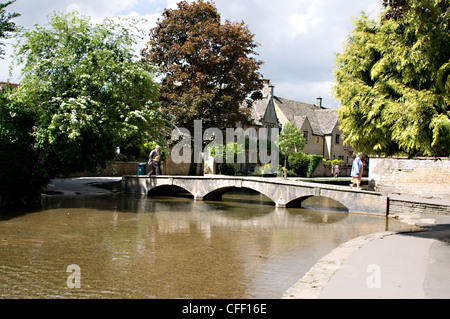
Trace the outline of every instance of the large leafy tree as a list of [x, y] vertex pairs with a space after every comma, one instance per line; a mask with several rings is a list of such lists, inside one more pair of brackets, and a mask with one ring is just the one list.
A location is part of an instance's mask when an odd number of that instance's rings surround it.
[[337, 55], [335, 75], [336, 83], [333, 91], [342, 104], [339, 113], [340, 127], [344, 133], [346, 143], [365, 153], [385, 155], [405, 154], [409, 156], [448, 156], [450, 152], [450, 94], [450, 63], [449, 2], [444, 0], [393, 0], [383, 1], [384, 11], [375, 22], [364, 15], [355, 21], [355, 28], [349, 38], [343, 53]]
[[2, 39], [6, 39], [10, 37], [12, 33], [16, 31], [17, 27], [15, 23], [11, 20], [19, 16], [21, 15], [17, 13], [6, 13], [6, 9], [5, 8], [15, 2], [15, 0], [13, 1], [9, 1], [5, 3], [0, 3], [0, 58], [3, 58], [4, 53], [5, 53], [3, 49], [2, 50], [2, 46], [4, 46]]
[[254, 36], [243, 22], [221, 22], [221, 16], [212, 2], [200, 0], [190, 3], [186, 1], [179, 2], [177, 9], [166, 9], [163, 14], [163, 18], [157, 22], [157, 26], [150, 31], [150, 41], [147, 48], [142, 52], [145, 60], [159, 67], [163, 78], [161, 85], [161, 101], [163, 111], [172, 116], [175, 125], [189, 129], [192, 133], [194, 120], [202, 120], [205, 128], [216, 127], [220, 129], [233, 128], [239, 122], [247, 120], [249, 113], [241, 106], [247, 95], [261, 87], [260, 76], [258, 71], [262, 63], [255, 58], [256, 54], [255, 49], [258, 45], [254, 40]]
[[55, 13], [49, 17], [49, 26], [36, 26], [34, 30], [24, 32], [18, 45], [16, 57], [19, 64], [24, 64], [21, 85], [15, 92], [13, 98], [16, 102], [29, 108], [36, 114], [35, 131], [31, 133], [35, 139], [36, 151], [42, 166], [46, 168], [49, 176], [95, 169], [103, 165], [114, 156], [116, 146], [138, 141], [143, 143], [149, 134], [159, 136], [160, 119], [158, 108], [158, 88], [153, 77], [153, 69], [149, 64], [143, 63], [133, 48], [138, 39], [133, 20], [124, 20], [119, 23], [107, 19], [99, 24], [93, 24], [88, 17], [84, 17], [75, 12], [66, 14]]

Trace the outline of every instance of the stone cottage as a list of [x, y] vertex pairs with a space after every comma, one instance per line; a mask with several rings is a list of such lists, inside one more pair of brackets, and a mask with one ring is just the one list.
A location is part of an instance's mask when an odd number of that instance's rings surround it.
[[311, 104], [287, 99], [280, 97], [274, 95], [274, 86], [270, 84], [269, 80], [263, 79], [262, 98], [254, 101], [250, 101], [252, 116], [255, 128], [270, 128], [277, 127], [282, 129], [286, 123], [293, 122], [303, 133], [307, 142], [302, 152], [309, 154], [314, 154], [321, 155], [326, 159], [337, 159], [350, 164], [352, 158], [352, 153], [350, 149], [343, 144], [342, 133], [338, 127], [338, 121], [337, 110], [324, 107], [322, 104], [322, 98], [317, 98], [316, 104]]

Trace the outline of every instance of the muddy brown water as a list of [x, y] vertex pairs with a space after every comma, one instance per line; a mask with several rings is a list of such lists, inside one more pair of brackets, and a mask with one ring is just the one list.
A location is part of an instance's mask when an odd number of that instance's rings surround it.
[[[202, 202], [183, 197], [149, 197], [121, 195], [97, 196], [47, 196], [42, 210], [0, 221], [0, 298], [226, 298], [280, 298], [285, 291], [294, 284], [322, 257], [341, 244], [358, 236], [383, 231], [409, 230], [410, 226], [383, 217], [348, 213], [337, 203], [322, 197], [308, 199], [303, 208], [276, 208], [262, 195], [248, 191], [226, 193], [222, 202]], [[78, 288], [69, 283], [78, 283]]]

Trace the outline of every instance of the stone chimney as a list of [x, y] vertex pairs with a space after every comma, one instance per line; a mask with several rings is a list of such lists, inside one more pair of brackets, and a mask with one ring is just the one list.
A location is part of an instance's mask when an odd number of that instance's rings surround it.
[[324, 100], [320, 97], [318, 97], [317, 100], [316, 105], [318, 108], [322, 108], [322, 100]]
[[263, 79], [262, 82], [263, 82], [263, 86], [261, 90], [261, 92], [263, 96], [264, 99], [269, 98], [270, 98], [273, 96], [274, 86], [270, 84], [270, 80], [268, 79]]

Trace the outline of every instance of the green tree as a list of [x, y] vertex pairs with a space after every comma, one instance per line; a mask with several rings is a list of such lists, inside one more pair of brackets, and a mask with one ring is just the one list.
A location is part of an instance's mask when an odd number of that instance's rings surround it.
[[283, 129], [279, 136], [279, 149], [281, 153], [283, 153], [285, 159], [284, 164], [284, 177], [287, 177], [287, 160], [290, 154], [294, 152], [298, 152], [304, 148], [305, 144], [305, 138], [303, 134], [299, 129], [295, 127], [293, 123], [289, 122], [285, 124]]
[[261, 84], [258, 71], [262, 63], [254, 58], [258, 54], [253, 50], [259, 45], [253, 41], [254, 36], [243, 22], [231, 22], [227, 20], [222, 25], [220, 16], [213, 2], [200, 0], [191, 3], [184, 1], [178, 2], [178, 9], [166, 9], [163, 14], [163, 19], [157, 22], [157, 26], [150, 31], [150, 41], [147, 48], [142, 53], [145, 60], [159, 67], [163, 77], [161, 85], [161, 102], [163, 111], [173, 116], [174, 125], [189, 129], [192, 134], [194, 120], [202, 120], [204, 128], [216, 127], [220, 129], [236, 127], [236, 123], [248, 120], [249, 110], [241, 107], [242, 103], [250, 93], [260, 88]]
[[409, 6], [408, 1], [410, 0], [382, 0], [382, 4], [386, 9], [384, 13], [385, 18], [388, 19], [395, 19], [403, 18], [405, 13], [405, 12], [409, 10]]
[[154, 139], [162, 134], [161, 129], [162, 119], [157, 108], [158, 88], [153, 77], [153, 67], [141, 62], [133, 47], [139, 39], [134, 20], [122, 20], [119, 24], [107, 19], [99, 24], [92, 24], [89, 18], [80, 16], [76, 11], [68, 14], [56, 13], [50, 16], [48, 26], [36, 26], [34, 30], [24, 32], [16, 49], [17, 62], [24, 65], [21, 84], [14, 94], [13, 98], [36, 113], [34, 139], [42, 166], [47, 168], [49, 176], [96, 169], [113, 158], [116, 146], [130, 142], [144, 144], [150, 134]]
[[335, 75], [336, 81], [334, 93], [342, 105], [339, 110], [339, 122], [347, 144], [364, 153], [385, 155], [406, 154], [410, 156], [448, 156], [450, 152], [450, 113], [449, 109], [450, 63], [449, 2], [444, 0], [399, 0], [395, 1], [382, 1], [385, 9], [375, 22], [364, 15], [355, 21], [355, 28], [348, 40], [343, 53], [337, 55]]
[[[5, 8], [15, 2], [15, 0], [12, 1], [9, 1], [5, 3], [0, 3], [0, 40], [4, 39], [8, 39], [11, 35], [13, 33], [17, 30], [17, 28], [16, 24], [12, 21], [11, 20], [21, 15], [17, 13], [8, 13], [7, 15]], [[2, 48], [4, 45], [3, 41], [0, 41], [0, 58], [3, 58], [4, 53], [5, 53], [3, 49]]]

